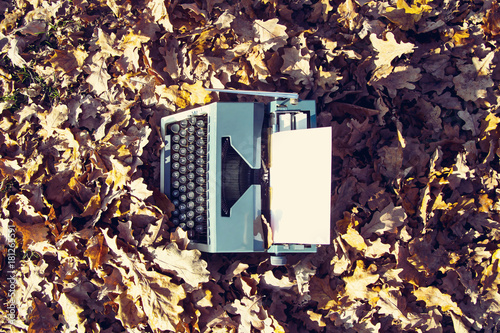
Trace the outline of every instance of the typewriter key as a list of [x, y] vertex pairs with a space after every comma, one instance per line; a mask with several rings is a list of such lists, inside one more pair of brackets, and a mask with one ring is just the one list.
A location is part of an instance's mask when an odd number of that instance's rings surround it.
[[197, 136], [203, 137], [205, 136], [205, 132], [204, 129], [201, 128], [197, 130], [196, 133]]
[[186, 223], [186, 226], [189, 228], [193, 228], [195, 225], [194, 221], [190, 220], [189, 219]]
[[179, 221], [180, 223], [179, 219], [175, 218], [174, 217], [171, 221], [175, 226], [179, 225]]
[[198, 158], [196, 161], [196, 164], [199, 166], [204, 166], [205, 162], [206, 161], [202, 158]]
[[195, 172], [196, 172], [197, 175], [202, 176], [205, 174], [205, 169], [201, 167], [198, 167]]
[[203, 223], [204, 221], [204, 217], [201, 215], [199, 215], [195, 217], [195, 222], [198, 223]]
[[195, 205], [196, 204], [192, 201], [188, 201], [190, 202], [187, 202], [186, 207], [187, 205], [187, 209], [194, 209]]
[[192, 163], [191, 163], [187, 165], [187, 169], [190, 173], [191, 172], [195, 170], [195, 165]]
[[178, 161], [180, 157], [179, 153], [174, 153], [173, 155], [172, 153], [172, 158], [174, 161]]
[[174, 144], [173, 146], [172, 144], [172, 149], [174, 152], [178, 152], [180, 148], [180, 145], [178, 144]]
[[172, 199], [172, 204], [176, 207], [178, 207], [180, 203], [179, 200], [175, 199], [173, 201]]
[[191, 211], [187, 211], [186, 214], [187, 218], [190, 219], [194, 218], [195, 214], [194, 211], [190, 210]]
[[178, 180], [178, 179], [180, 176], [180, 172], [178, 171], [174, 171], [171, 176], [172, 180]]
[[182, 129], [179, 131], [179, 135], [182, 137], [186, 137], [187, 135], [187, 131], [186, 129]]
[[193, 134], [195, 132], [195, 128], [194, 126], [190, 126], [187, 128], [187, 132], [191, 134]]
[[172, 162], [172, 169], [177, 170], [179, 169], [180, 165], [178, 162], [174, 162], [173, 164]]
[[193, 143], [195, 140], [195, 136], [193, 135], [189, 135], [187, 139], [188, 143]]
[[180, 222], [182, 223], [179, 223], [179, 227], [184, 230], [186, 229], [186, 224], [184, 222]]
[[188, 173], [187, 175], [187, 179], [191, 181], [195, 179], [195, 174], [191, 172], [192, 173]]
[[195, 151], [195, 145], [191, 144], [189, 146], [188, 144], [187, 150], [191, 153]]
[[183, 165], [179, 167], [179, 172], [182, 174], [186, 174], [187, 172], [188, 171], [186, 166], [184, 165]]
[[204, 121], [200, 119], [200, 120], [197, 121], [196, 124], [197, 127], [201, 127], [200, 128], [205, 126], [205, 122]]
[[179, 215], [179, 219], [182, 223], [183, 222], [187, 219], [186, 214], [183, 213]]
[[183, 175], [184, 176], [179, 177], [179, 182], [182, 184], [186, 184], [187, 182], [187, 177]]
[[174, 190], [173, 192], [172, 190], [172, 196], [175, 197], [179, 196], [180, 192], [178, 190]]
[[179, 210], [175, 210], [172, 212], [172, 216], [175, 217], [179, 216], [180, 213]]
[[188, 124], [188, 121], [185, 119], [181, 121], [180, 124], [181, 128], [186, 128]]
[[187, 159], [189, 162], [193, 162], [195, 159], [195, 155], [193, 154], [189, 154], [187, 155]]
[[205, 154], [205, 150], [203, 148], [199, 148], [196, 150], [196, 154], [199, 156], [204, 156]]
[[187, 151], [186, 148], [183, 147], [179, 149], [180, 156], [181, 155], [186, 155]]
[[185, 156], [181, 156], [183, 157], [180, 157], [179, 162], [180, 163], [183, 165], [186, 165], [187, 164], [187, 160]]
[[186, 211], [187, 208], [186, 205], [187, 204], [181, 203], [179, 205], [179, 211], [182, 212]]
[[187, 190], [186, 186], [185, 185], [181, 185], [179, 186], [179, 190], [181, 193], [185, 193]]
[[180, 128], [179, 124], [173, 124], [170, 126], [170, 130], [174, 133], [178, 133], [180, 129]]
[[187, 189], [191, 191], [195, 189], [195, 185], [194, 182], [189, 182], [187, 185]]
[[201, 206], [197, 206], [195, 210], [196, 213], [198, 214], [202, 214], [204, 212], [204, 208]]
[[178, 181], [174, 181], [173, 183], [172, 181], [172, 187], [175, 188], [179, 188], [180, 184]]
[[180, 195], [179, 198], [180, 202], [186, 202], [187, 200], [187, 196], [183, 194], [184, 195]]
[[172, 139], [173, 142], [178, 143], [180, 139], [180, 136], [176, 134], [176, 135], [173, 136]]
[[201, 224], [197, 224], [199, 225], [196, 225], [195, 230], [196, 232], [201, 233], [205, 230], [204, 229], [202, 225]]
[[205, 178], [201, 177], [197, 177], [196, 179], [196, 183], [199, 185], [201, 185], [205, 184]]
[[198, 196], [200, 197], [197, 197], [195, 201], [197, 203], [195, 204], [200, 204], [200, 205], [204, 203], [205, 201], [204, 197]]
[[179, 142], [181, 146], [185, 146], [187, 145], [187, 141], [186, 138], [181, 138]]
[[198, 194], [203, 194], [205, 193], [205, 189], [203, 187], [199, 186], [197, 188], [196, 186], [195, 192]]
[[203, 139], [199, 139], [196, 141], [196, 145], [200, 147], [203, 147], [205, 145], [205, 141]]
[[193, 200], [195, 196], [195, 193], [191, 191], [187, 193], [187, 196], [189, 200]]
[[190, 124], [191, 125], [195, 125], [196, 123], [196, 118], [195, 116], [191, 116], [191, 118], [190, 116], [188, 120]]

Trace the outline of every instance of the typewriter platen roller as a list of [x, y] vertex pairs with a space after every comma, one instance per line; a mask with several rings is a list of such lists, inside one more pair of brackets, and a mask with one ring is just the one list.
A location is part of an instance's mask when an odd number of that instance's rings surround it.
[[[161, 120], [161, 130], [165, 145], [161, 153], [161, 189], [172, 201], [176, 208], [170, 220], [173, 224], [186, 230], [191, 241], [190, 246], [206, 252], [216, 253], [225, 252], [259, 252], [282, 253], [315, 252], [317, 247], [309, 241], [273, 244], [269, 247], [265, 240], [266, 234], [262, 221], [262, 215], [269, 221], [276, 220], [279, 214], [271, 214], [273, 190], [270, 186], [273, 167], [271, 163], [273, 151], [273, 134], [290, 131], [305, 131], [316, 127], [315, 101], [300, 101], [293, 103], [287, 99], [268, 103], [238, 103], [218, 102], [168, 116]], [[326, 224], [328, 228], [328, 241], [321, 240], [315, 244], [329, 243], [330, 217], [327, 221], [322, 221], [323, 229], [317, 231], [324, 234]], [[328, 151], [328, 175], [321, 175], [329, 178], [332, 154]], [[288, 227], [284, 221], [274, 224], [282, 229]], [[279, 150], [290, 149], [290, 157], [293, 152], [293, 147], [282, 146]], [[330, 211], [328, 194], [328, 207], [319, 208]], [[331, 148], [331, 138], [328, 143]], [[300, 234], [302, 230], [295, 230]], [[302, 177], [298, 174], [293, 177]]]

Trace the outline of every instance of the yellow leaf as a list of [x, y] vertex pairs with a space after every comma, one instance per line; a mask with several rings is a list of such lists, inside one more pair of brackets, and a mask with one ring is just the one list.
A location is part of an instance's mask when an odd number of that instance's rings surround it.
[[210, 102], [211, 100], [210, 91], [207, 91], [202, 85], [202, 81], [198, 81], [193, 84], [183, 83], [181, 87], [184, 91], [189, 93], [188, 97], [187, 95], [182, 97], [187, 100], [191, 106], [198, 104], [202, 105]]
[[115, 191], [119, 188], [123, 187], [130, 178], [128, 173], [132, 168], [129, 166], [124, 166], [123, 164], [113, 157], [109, 157], [112, 164], [112, 168], [109, 172], [106, 181], [106, 185], [107, 183], [110, 187], [113, 183], [113, 191]]
[[459, 31], [455, 32], [453, 36], [453, 40], [455, 41], [455, 45], [463, 45], [467, 43], [467, 41], [464, 41], [470, 36], [468, 31], [466, 30], [462, 30], [464, 31]]
[[342, 239], [344, 239], [351, 247], [355, 248], [360, 251], [366, 250], [367, 246], [363, 237], [359, 234], [357, 230], [354, 229], [349, 227], [346, 234], [341, 235]]
[[359, 259], [356, 264], [355, 270], [352, 276], [345, 277], [342, 279], [346, 282], [345, 289], [346, 293], [350, 298], [357, 299], [369, 299], [373, 291], [368, 289], [368, 285], [375, 283], [379, 278], [379, 274], [373, 274], [370, 272], [371, 268], [365, 269], [363, 262]]
[[463, 315], [462, 310], [458, 307], [457, 303], [452, 301], [451, 296], [447, 294], [443, 294], [438, 288], [432, 286], [428, 287], [421, 287], [413, 292], [417, 299], [418, 300], [423, 300], [428, 307], [439, 306], [441, 310], [445, 312], [449, 310], [453, 311], [456, 315]]

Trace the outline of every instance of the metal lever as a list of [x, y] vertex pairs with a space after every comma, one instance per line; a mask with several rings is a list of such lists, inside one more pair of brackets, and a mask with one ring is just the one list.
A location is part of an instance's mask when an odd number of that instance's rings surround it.
[[287, 99], [291, 99], [293, 105], [294, 100], [298, 100], [300, 98], [299, 97], [298, 93], [273, 92], [254, 91], [248, 90], [242, 90], [222, 89], [206, 88], [207, 91], [210, 91], [228, 93], [246, 95], [250, 95], [268, 97], [273, 97], [276, 99], [282, 98]]

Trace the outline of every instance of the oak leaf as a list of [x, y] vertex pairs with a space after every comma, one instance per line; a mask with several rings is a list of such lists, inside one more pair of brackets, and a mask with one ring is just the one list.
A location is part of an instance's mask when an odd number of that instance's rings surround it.
[[374, 73], [368, 84], [373, 86], [375, 88], [381, 90], [385, 87], [388, 91], [390, 97], [394, 98], [396, 95], [398, 90], [405, 88], [411, 90], [415, 89], [417, 87], [412, 83], [421, 80], [420, 68], [415, 68], [411, 66], [403, 65], [394, 67], [385, 65], [378, 68]]
[[84, 309], [79, 305], [77, 300], [73, 300], [68, 297], [65, 293], [61, 293], [58, 302], [62, 309], [64, 320], [66, 323], [66, 329], [70, 331], [84, 332], [85, 328], [84, 323], [85, 319], [82, 319], [80, 316]]
[[176, 243], [171, 243], [163, 247], [157, 247], [153, 249], [149, 248], [149, 252], [153, 257], [153, 262], [157, 264], [163, 271], [175, 273], [178, 276], [184, 280], [191, 290], [198, 288], [199, 284], [202, 283], [208, 282], [209, 278], [209, 273], [207, 269], [207, 263], [203, 260], [200, 259], [201, 253], [197, 250], [180, 250]]
[[379, 278], [379, 274], [375, 274], [371, 273], [371, 267], [365, 269], [363, 262], [359, 259], [356, 264], [356, 267], [352, 276], [348, 276], [343, 278], [346, 284], [345, 289], [346, 294], [351, 298], [356, 299], [371, 299], [370, 295], [374, 294], [374, 291], [368, 288], [368, 285], [375, 283]]
[[91, 63], [85, 67], [86, 71], [89, 75], [86, 80], [90, 86], [92, 90], [97, 96], [104, 97], [103, 94], [106, 93], [106, 95], [109, 93], [108, 82], [111, 78], [108, 72], [107, 68], [106, 59], [102, 53], [96, 53], [92, 58]]
[[270, 49], [276, 50], [281, 47], [285, 46], [287, 42], [288, 36], [286, 32], [286, 26], [284, 25], [278, 24], [279, 18], [275, 18], [265, 21], [259, 20], [255, 20], [253, 24], [253, 28], [256, 36], [259, 40], [263, 50], [266, 51]]
[[396, 58], [406, 54], [412, 53], [415, 48], [415, 45], [411, 43], [406, 43], [402, 42], [398, 43], [395, 39], [393, 32], [388, 32], [385, 36], [386, 40], [378, 39], [375, 34], [370, 34], [370, 40], [373, 46], [378, 53], [377, 57], [374, 62], [377, 67], [385, 65], [390, 65], [392, 61]]
[[458, 95], [466, 101], [476, 101], [487, 96], [487, 89], [493, 87], [494, 83], [491, 77], [491, 72], [490, 68], [495, 52], [492, 51], [482, 59], [475, 57], [472, 58], [472, 64], [466, 64], [462, 62], [457, 65], [461, 73], [453, 78], [454, 87]]
[[417, 298], [417, 300], [423, 300], [428, 307], [439, 306], [441, 310], [445, 312], [449, 310], [453, 311], [456, 315], [463, 315], [462, 310], [458, 306], [456, 302], [452, 301], [451, 296], [447, 294], [443, 294], [440, 289], [432, 286], [427, 287], [420, 287], [416, 289], [413, 293]]
[[374, 233], [378, 235], [382, 235], [386, 232], [392, 233], [396, 233], [398, 227], [404, 224], [406, 218], [406, 214], [402, 206], [395, 207], [392, 202], [381, 211], [377, 211], [373, 216], [371, 221], [361, 229], [361, 235], [366, 238], [368, 238]]

